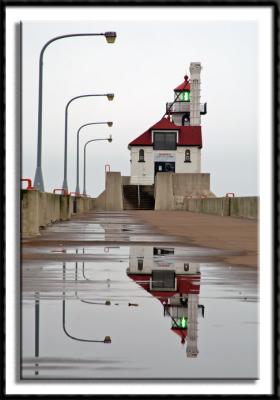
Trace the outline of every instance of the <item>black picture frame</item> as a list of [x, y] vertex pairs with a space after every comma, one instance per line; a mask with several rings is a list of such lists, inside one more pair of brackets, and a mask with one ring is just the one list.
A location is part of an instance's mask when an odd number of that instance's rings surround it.
[[[140, 7], [146, 6], [165, 7], [189, 7], [193, 6], [202, 7], [210, 6], [215, 7], [270, 7], [273, 11], [273, 58], [272, 62], [273, 68], [272, 75], [274, 83], [273, 104], [273, 157], [274, 173], [272, 178], [274, 191], [272, 195], [273, 200], [272, 207], [274, 216], [273, 223], [273, 266], [274, 270], [273, 293], [273, 324], [272, 328], [273, 336], [272, 341], [274, 350], [273, 371], [273, 392], [269, 395], [199, 395], [119, 395], [59, 395], [59, 398], [92, 398], [96, 399], [123, 398], [170, 398], [187, 399], [222, 398], [233, 399], [237, 398], [264, 399], [276, 399], [280, 397], [279, 382], [279, 287], [278, 262], [279, 238], [278, 214], [279, 198], [279, 179], [277, 162], [279, 155], [279, 144], [278, 140], [279, 124], [279, 95], [277, 89], [279, 85], [279, 77], [278, 73], [279, 63], [279, 5], [277, 1], [203, 1], [190, 1], [184, 0], [180, 1], [146, 0], [139, 1], [135, 0], [101, 1], [83, 0], [79, 1], [59, 0], [34, 1], [30, 0], [6, 0], [1, 2], [1, 23], [2, 61], [0, 65], [2, 87], [5, 88], [5, 76], [10, 72], [5, 69], [5, 16], [7, 7], [28, 7], [43, 6], [52, 7], [61, 6], [65, 7], [106, 6], [123, 7], [127, 6]], [[44, 394], [38, 395], [12, 395], [6, 393], [5, 380], [5, 340], [6, 336], [5, 325], [5, 297], [9, 289], [5, 287], [5, 270], [11, 266], [7, 264], [8, 256], [5, 250], [5, 241], [3, 237], [1, 256], [2, 262], [1, 297], [2, 322], [1, 337], [2, 372], [1, 377], [1, 398], [5, 399], [30, 398], [57, 398], [57, 395], [48, 395]], [[2, 90], [1, 124], [2, 128], [1, 143], [1, 184], [2, 188], [0, 201], [1, 205], [1, 231], [5, 234], [5, 193], [6, 189], [4, 172], [5, 168], [5, 135], [10, 134], [5, 129], [5, 112], [9, 105], [5, 103], [5, 91]], [[18, 104], [17, 117], [20, 122], [20, 104]], [[18, 89], [21, 84], [17, 83]]]

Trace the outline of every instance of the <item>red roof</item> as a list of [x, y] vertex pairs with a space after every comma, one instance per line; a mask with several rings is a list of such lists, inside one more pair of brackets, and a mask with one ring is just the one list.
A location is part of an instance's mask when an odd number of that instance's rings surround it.
[[172, 327], [171, 330], [181, 337], [181, 343], [184, 344], [187, 337], [187, 329], [178, 328]]
[[185, 75], [184, 78], [185, 79], [184, 82], [175, 88], [174, 91], [181, 91], [190, 90], [190, 86], [189, 79], [187, 75]]
[[179, 132], [179, 139], [177, 145], [180, 146], [197, 146], [202, 147], [202, 143], [201, 126], [180, 126], [176, 125], [167, 118], [163, 118], [152, 126], [146, 131], [131, 142], [130, 141], [129, 146], [153, 146], [152, 139], [152, 130], [173, 130]]
[[176, 91], [186, 91], [186, 90], [190, 91], [190, 83], [188, 82], [183, 81], [185, 82], [182, 83], [173, 90]]

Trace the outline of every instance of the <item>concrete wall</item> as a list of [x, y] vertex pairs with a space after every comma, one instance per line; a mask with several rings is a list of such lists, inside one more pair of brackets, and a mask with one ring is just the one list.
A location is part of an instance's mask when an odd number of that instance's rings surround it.
[[216, 197], [210, 190], [210, 173], [158, 173], [156, 177], [155, 190], [155, 209], [158, 210], [184, 209], [184, 198], [190, 196], [199, 196]]
[[184, 198], [184, 207], [183, 209], [187, 211], [225, 216], [240, 217], [254, 219], [258, 219], [259, 199], [258, 197], [224, 197], [220, 198], [204, 198], [196, 199]]
[[[21, 190], [21, 234], [23, 238], [26, 237], [35, 236], [40, 234], [39, 229], [57, 221], [69, 220], [73, 214], [73, 208], [74, 198], [69, 196], [64, 196], [57, 194], [39, 192], [36, 190]], [[77, 204], [77, 208], [76, 212], [79, 213], [90, 210], [94, 207], [94, 199], [84, 197], [76, 198]]]
[[213, 214], [223, 216], [230, 216], [229, 209], [230, 198], [202, 198], [193, 199], [185, 198], [184, 201], [184, 210], [194, 212], [204, 213], [209, 214]]
[[129, 184], [130, 178], [129, 176], [121, 176], [120, 172], [107, 172], [106, 175], [105, 189], [98, 197], [94, 199], [94, 210], [113, 211], [119, 211], [123, 210], [123, 190], [122, 186], [128, 184]]
[[172, 178], [173, 186], [173, 194], [176, 196], [189, 196], [197, 194], [198, 195], [210, 195], [210, 173], [175, 173]]
[[155, 210], [180, 210], [225, 216], [242, 217], [254, 219], [258, 219], [258, 197], [228, 197], [216, 198], [210, 189], [210, 174], [206, 173], [181, 174], [167, 173], [158, 173], [156, 177], [155, 190]]
[[105, 210], [106, 208], [106, 191], [104, 190], [98, 197], [94, 199], [94, 209], [99, 210]]
[[157, 174], [157, 176], [155, 186], [155, 210], [173, 210], [174, 208], [173, 182], [172, 178], [174, 174], [172, 173], [166, 172], [162, 172]]
[[259, 198], [257, 197], [237, 197], [233, 198], [230, 198], [230, 215], [232, 216], [249, 218], [256, 219], [258, 218], [259, 202]]
[[39, 195], [38, 191], [28, 190], [21, 190], [21, 231], [22, 237], [31, 236], [35, 236], [39, 235], [39, 209], [38, 205], [39, 201]]
[[118, 211], [123, 210], [123, 201], [122, 184], [122, 180], [121, 173], [119, 172], [107, 172], [106, 174], [106, 178], [105, 193], [106, 191], [105, 200], [105, 209], [108, 211]]

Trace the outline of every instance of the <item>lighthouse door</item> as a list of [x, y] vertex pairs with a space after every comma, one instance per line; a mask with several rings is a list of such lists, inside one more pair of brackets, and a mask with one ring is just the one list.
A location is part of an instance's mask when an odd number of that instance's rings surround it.
[[157, 172], [175, 172], [175, 162], [166, 162], [163, 161], [159, 162], [155, 162], [155, 174], [156, 176]]

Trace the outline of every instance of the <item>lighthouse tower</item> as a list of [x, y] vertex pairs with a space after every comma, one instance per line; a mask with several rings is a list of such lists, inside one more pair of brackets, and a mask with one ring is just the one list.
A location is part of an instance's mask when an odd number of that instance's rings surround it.
[[178, 126], [201, 126], [201, 117], [199, 116], [206, 114], [206, 103], [202, 104], [200, 102], [200, 87], [201, 83], [200, 76], [202, 68], [201, 63], [197, 62], [191, 62], [190, 65], [190, 80], [188, 76], [189, 75], [185, 75], [183, 84], [182, 83], [174, 89], [174, 102], [166, 104], [166, 113], [171, 116], [174, 124]]

